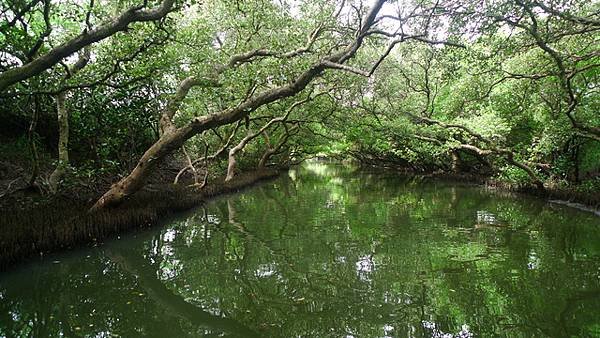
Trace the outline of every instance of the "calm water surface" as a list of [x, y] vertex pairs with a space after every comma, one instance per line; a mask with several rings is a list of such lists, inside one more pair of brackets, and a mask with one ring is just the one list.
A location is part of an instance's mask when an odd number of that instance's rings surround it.
[[125, 236], [99, 247], [53, 256], [0, 275], [0, 336], [13, 337], [140, 337], [524, 337], [600, 337], [600, 219], [592, 214], [519, 196], [500, 196], [478, 188], [440, 182], [421, 182], [384, 172], [356, 171], [346, 167], [311, 163], [275, 180], [234, 195], [222, 197], [195, 211], [166, 222], [164, 226]]

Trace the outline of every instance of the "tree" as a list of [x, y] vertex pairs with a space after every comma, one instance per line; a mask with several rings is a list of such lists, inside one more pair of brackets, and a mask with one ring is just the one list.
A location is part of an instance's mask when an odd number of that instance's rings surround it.
[[[333, 68], [339, 69], [344, 63], [354, 56], [363, 43], [375, 21], [377, 14], [385, 1], [380, 0], [375, 3], [373, 7], [364, 18], [354, 38], [342, 49], [329, 53], [311, 65], [286, 83], [263, 91], [257, 94], [250, 95], [237, 105], [206, 116], [196, 117], [182, 127], [175, 127], [172, 120], [184, 99], [192, 87], [217, 85], [214, 78], [191, 76], [181, 81], [176, 92], [167, 105], [162, 113], [160, 121], [162, 136], [146, 151], [130, 174], [114, 185], [97, 201], [91, 210], [95, 210], [118, 204], [125, 198], [141, 188], [152, 171], [165, 156], [181, 146], [188, 139], [209, 129], [235, 122], [247, 116], [260, 107], [284, 98], [293, 96], [300, 92], [326, 69]], [[226, 64], [216, 67], [215, 71], [217, 75], [257, 57], [271, 56], [288, 58], [297, 56], [308, 50], [318, 36], [318, 26], [309, 36], [307, 45], [288, 52], [276, 52], [263, 49], [255, 49], [244, 53], [233, 55]]]
[[[49, 183], [52, 193], [56, 193], [58, 188], [59, 183], [69, 165], [69, 150], [68, 146], [69, 138], [69, 113], [66, 106], [66, 102], [68, 91], [61, 91], [56, 96], [56, 102], [59, 131], [58, 150], [58, 163], [55, 169], [49, 177]], [[73, 66], [67, 67], [67, 73], [65, 76], [65, 80], [67, 80], [86, 66], [90, 58], [90, 52], [88, 48], [84, 48], [83, 52]]]
[[[51, 4], [50, 0], [43, 0], [44, 12], [45, 30], [39, 38], [36, 44], [28, 54], [28, 60], [22, 65], [5, 70], [0, 75], [0, 93], [4, 91], [12, 85], [37, 75], [59, 63], [65, 58], [87, 46], [111, 36], [118, 32], [126, 30], [131, 23], [153, 21], [161, 19], [171, 11], [176, 0], [164, 0], [158, 7], [150, 9], [145, 9], [144, 5], [140, 5], [131, 7], [121, 14], [108, 20], [108, 22], [93, 29], [86, 29], [78, 35], [51, 49], [45, 54], [38, 57], [35, 57], [44, 42], [45, 38], [50, 35], [53, 29], [50, 17]], [[12, 26], [18, 21], [33, 7], [41, 1], [32, 1], [31, 6], [27, 6], [25, 11], [17, 12], [7, 26]], [[90, 13], [89, 11], [85, 18], [89, 23]], [[93, 0], [90, 7], [90, 12], [93, 7]]]
[[[537, 1], [470, 6], [467, 16], [453, 15], [453, 20], [469, 19], [470, 41], [463, 43], [465, 48], [433, 48], [407, 44], [394, 51], [374, 76], [373, 90], [363, 93], [353, 112], [345, 136], [350, 143], [350, 153], [360, 161], [394, 164], [412, 170], [431, 170], [453, 171], [474, 167], [480, 173], [488, 169], [502, 178], [543, 188], [544, 181], [564, 177], [567, 166], [579, 173], [576, 155], [575, 139], [596, 140], [595, 131], [600, 122], [594, 114], [596, 91], [593, 81], [597, 78], [598, 54], [593, 42], [597, 37], [597, 21], [590, 6], [583, 2], [557, 5]], [[459, 22], [451, 31], [466, 33], [467, 27]], [[439, 5], [446, 11], [453, 12], [457, 9], [446, 3]]]

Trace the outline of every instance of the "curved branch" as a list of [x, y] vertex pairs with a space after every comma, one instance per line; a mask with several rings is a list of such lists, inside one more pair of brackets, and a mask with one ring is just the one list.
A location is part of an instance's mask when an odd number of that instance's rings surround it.
[[83, 32], [75, 37], [52, 49], [47, 53], [22, 66], [11, 69], [0, 74], [0, 92], [4, 91], [10, 86], [39, 74], [45, 70], [52, 67], [68, 56], [89, 45], [111, 36], [120, 31], [126, 30], [129, 24], [136, 22], [144, 22], [157, 20], [162, 18], [170, 12], [174, 4], [175, 0], [163, 0], [160, 6], [156, 8], [143, 10], [138, 7], [132, 7], [117, 17], [111, 20], [105, 24], [91, 30]]
[[302, 100], [294, 102], [287, 110], [283, 116], [277, 117], [270, 120], [264, 125], [258, 131], [254, 133], [249, 132], [247, 136], [242, 139], [238, 144], [229, 151], [228, 164], [227, 175], [225, 179], [226, 182], [232, 180], [235, 174], [235, 168], [236, 162], [235, 155], [240, 151], [251, 141], [255, 138], [262, 134], [275, 123], [281, 122], [285, 123], [291, 112], [297, 107], [305, 103], [311, 99], [310, 94], [308, 97]]
[[234, 129], [226, 141], [216, 152], [209, 156], [206, 154], [202, 157], [193, 161], [191, 164], [189, 164], [180, 170], [176, 176], [173, 183], [178, 184], [180, 177], [186, 172], [194, 166], [201, 162], [205, 162], [205, 166], [209, 162], [221, 156], [227, 149], [231, 143], [235, 136], [237, 131], [241, 124], [239, 120]]
[[288, 84], [268, 89], [245, 100], [235, 107], [229, 108], [219, 112], [195, 118], [186, 125], [163, 134], [142, 156], [133, 170], [125, 177], [111, 187], [93, 206], [89, 211], [94, 211], [120, 204], [123, 200], [143, 187], [147, 179], [159, 163], [169, 154], [180, 147], [186, 140], [206, 130], [235, 122], [248, 116], [254, 111], [260, 107], [278, 100], [296, 95], [306, 88], [313, 80], [321, 75], [327, 68], [322, 61], [328, 61], [342, 64], [354, 56], [363, 43], [366, 33], [373, 24], [376, 16], [386, 0], [377, 0], [361, 26], [358, 36], [343, 49], [324, 58], [309, 67]]

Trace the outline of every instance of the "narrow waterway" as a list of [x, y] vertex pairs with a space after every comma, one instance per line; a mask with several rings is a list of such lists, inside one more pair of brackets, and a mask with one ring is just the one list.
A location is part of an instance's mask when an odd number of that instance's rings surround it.
[[503, 196], [478, 188], [443, 182], [424, 182], [383, 172], [362, 171], [343, 166], [310, 163], [279, 178], [233, 195], [223, 196], [194, 211], [165, 222], [163, 226], [124, 236], [97, 247], [47, 257], [41, 262], [30, 263], [0, 275], [0, 337], [140, 337], [253, 337], [600, 337], [600, 218], [594, 214], [524, 196]]

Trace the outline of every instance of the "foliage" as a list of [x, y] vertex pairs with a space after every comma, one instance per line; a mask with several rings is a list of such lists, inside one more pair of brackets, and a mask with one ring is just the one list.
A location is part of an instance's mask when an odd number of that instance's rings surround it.
[[[234, 131], [228, 150], [271, 119], [284, 116], [287, 110], [294, 107], [283, 123], [275, 123], [245, 146], [237, 156], [237, 171], [254, 169], [263, 155], [281, 140], [282, 145], [269, 159], [269, 164], [289, 165], [320, 153], [348, 157], [372, 164], [393, 165], [416, 171], [458, 170], [479, 172], [522, 184], [561, 180], [573, 185], [600, 175], [598, 70], [598, 5], [584, 1], [504, 1], [477, 4], [458, 0], [445, 0], [433, 6], [427, 2], [392, 2], [384, 4], [382, 16], [348, 65], [352, 72], [336, 69], [323, 72], [300, 94], [256, 107], [246, 120], [224, 124], [189, 139], [184, 144], [191, 161], [216, 152]], [[123, 30], [87, 47], [91, 57], [87, 65], [74, 75], [67, 71], [84, 52], [83, 48], [59, 64], [0, 93], [1, 107], [0, 118], [19, 121], [20, 132], [25, 135], [38, 98], [41, 103], [36, 131], [47, 152], [56, 150], [56, 94], [66, 92], [69, 113], [71, 165], [82, 172], [110, 172], [124, 176], [161, 135], [160, 119], [186, 77], [195, 76], [218, 83], [194, 87], [184, 95], [173, 117], [174, 126], [182, 128], [198, 117], [223, 113], [267, 90], [289, 84], [313, 64], [352, 40], [368, 8], [360, 1], [203, 1], [177, 1], [169, 14], [159, 19], [133, 23]], [[82, 32], [97, 27], [120, 13], [139, 5], [139, 1], [54, 2], [41, 0], [2, 2], [0, 45], [0, 72], [11, 70], [47, 53]], [[227, 151], [207, 165], [212, 176], [224, 171]], [[182, 152], [176, 149], [170, 166], [185, 167], [188, 161]], [[257, 50], [262, 53], [228, 65], [232, 59]], [[368, 71], [377, 64], [371, 77], [360, 76], [356, 70]], [[160, 1], [150, 1], [145, 7], [159, 6]], [[313, 38], [307, 50], [300, 48]]]

